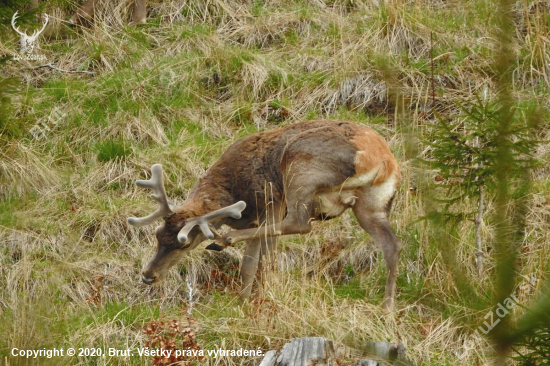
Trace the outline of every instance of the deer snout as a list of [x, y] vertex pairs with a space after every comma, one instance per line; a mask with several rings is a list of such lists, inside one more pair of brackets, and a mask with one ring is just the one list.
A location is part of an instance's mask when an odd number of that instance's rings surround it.
[[144, 271], [141, 276], [142, 282], [148, 285], [152, 285], [153, 283], [158, 282], [158, 277], [157, 275], [153, 273], [149, 273], [146, 271]]

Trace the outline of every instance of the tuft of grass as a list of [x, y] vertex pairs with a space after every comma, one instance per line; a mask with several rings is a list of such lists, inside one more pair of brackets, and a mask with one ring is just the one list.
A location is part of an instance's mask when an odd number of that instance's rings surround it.
[[112, 160], [120, 159], [124, 159], [131, 155], [132, 151], [127, 142], [119, 140], [109, 140], [97, 143], [95, 146], [95, 150], [97, 151], [97, 157], [98, 161], [102, 162], [106, 162]]

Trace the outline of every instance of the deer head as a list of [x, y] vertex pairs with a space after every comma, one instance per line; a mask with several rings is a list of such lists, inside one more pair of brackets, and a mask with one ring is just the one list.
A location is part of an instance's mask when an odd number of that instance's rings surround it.
[[149, 215], [141, 218], [129, 217], [127, 220], [129, 224], [137, 227], [150, 224], [161, 218], [165, 221], [155, 229], [155, 235], [157, 239], [157, 250], [155, 255], [142, 272], [142, 281], [147, 284], [152, 284], [160, 281], [170, 267], [177, 263], [181, 257], [206, 239], [214, 239], [217, 235], [211, 224], [227, 216], [238, 220], [246, 206], [245, 202], [241, 201], [231, 205], [198, 217], [192, 217], [183, 204], [179, 209], [170, 204], [164, 187], [162, 167], [160, 164], [154, 164], [151, 169], [151, 178], [147, 180], [139, 180], [135, 182], [137, 186], [151, 189], [155, 192], [151, 196], [159, 205], [156, 211]]
[[45, 28], [48, 22], [49, 18], [47, 14], [45, 14], [45, 21], [43, 27], [39, 30], [35, 30], [31, 36], [29, 36], [24, 32], [20, 31], [18, 27], [15, 24], [15, 20], [17, 19], [18, 11], [16, 11], [12, 18], [11, 24], [13, 28], [21, 37], [20, 39], [21, 53], [31, 54], [33, 50], [35, 45], [35, 41]]

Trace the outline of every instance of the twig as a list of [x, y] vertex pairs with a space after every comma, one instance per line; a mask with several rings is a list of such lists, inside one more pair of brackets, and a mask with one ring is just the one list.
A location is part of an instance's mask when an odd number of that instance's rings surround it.
[[32, 67], [29, 68], [32, 69], [37, 69], [41, 68], [48, 67], [61, 72], [70, 73], [82, 73], [90, 75], [95, 75], [95, 72], [86, 71], [68, 70], [61, 69], [53, 65], [53, 63], [47, 63], [49, 64], [40, 65]]
[[475, 225], [476, 247], [477, 251], [475, 255], [476, 259], [476, 266], [478, 271], [478, 275], [481, 277], [483, 273], [483, 256], [482, 243], [481, 230], [483, 222], [484, 204], [484, 195], [483, 186], [479, 186], [479, 196], [477, 217], [475, 219]]

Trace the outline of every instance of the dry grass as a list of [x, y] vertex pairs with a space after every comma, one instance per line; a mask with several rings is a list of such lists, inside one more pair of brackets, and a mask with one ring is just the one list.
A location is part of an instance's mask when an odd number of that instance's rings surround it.
[[[432, 110], [450, 119], [458, 113], [453, 101], [468, 101], [474, 93], [494, 96], [493, 41], [494, 21], [490, 1], [286, 1], [258, 2], [177, 0], [150, 3], [149, 25], [129, 29], [131, 2], [103, 2], [89, 28], [68, 29], [63, 22], [69, 11], [62, 7], [47, 7], [51, 22], [40, 44], [49, 61], [62, 69], [93, 71], [96, 75], [66, 74], [47, 68], [30, 69], [31, 63], [11, 61], [2, 67], [0, 77], [21, 77], [21, 89], [12, 97], [13, 119], [23, 123], [23, 138], [2, 137], [0, 155], [0, 279], [0, 354], [5, 365], [33, 364], [7, 355], [12, 347], [33, 349], [69, 347], [139, 348], [147, 342], [142, 325], [155, 320], [185, 319], [188, 302], [187, 276], [199, 291], [193, 313], [200, 326], [196, 340], [203, 349], [276, 349], [295, 336], [325, 336], [359, 354], [366, 340], [402, 342], [414, 364], [490, 365], [492, 350], [486, 341], [477, 341], [463, 359], [457, 357], [473, 330], [472, 319], [482, 320], [489, 309], [474, 307], [461, 293], [433, 241], [435, 229], [419, 219], [423, 214], [422, 197], [432, 192], [408, 193], [422, 176], [432, 178], [436, 172], [418, 172], [412, 159], [406, 157], [406, 136], [399, 132], [404, 125], [421, 137], [435, 121]], [[312, 234], [281, 239], [276, 266], [255, 290], [255, 301], [241, 305], [236, 299], [237, 275], [242, 246], [215, 254], [198, 249], [171, 272], [160, 286], [149, 288], [139, 281], [140, 268], [149, 260], [155, 243], [151, 228], [128, 228], [125, 217], [147, 212], [153, 204], [133, 182], [143, 177], [153, 163], [163, 162], [168, 195], [180, 204], [193, 184], [230, 143], [244, 134], [316, 117], [343, 118], [370, 124], [387, 138], [403, 169], [404, 182], [392, 216], [392, 224], [405, 245], [401, 260], [396, 314], [388, 315], [380, 311], [385, 275], [383, 262], [351, 215], [316, 225]], [[524, 1], [514, 7], [517, 30], [515, 44], [514, 96], [526, 104], [536, 101], [547, 108], [548, 62], [547, 1]], [[529, 201], [527, 233], [521, 256], [523, 275], [545, 279], [550, 255], [550, 204], [548, 167], [533, 173], [534, 189]], [[490, 297], [491, 289], [486, 287], [495, 266], [490, 247], [486, 248], [485, 274], [480, 279], [475, 275], [473, 225], [466, 221], [459, 229], [453, 251], [466, 277], [475, 284], [478, 296]], [[131, 151], [103, 163], [97, 159], [99, 142], [126, 143]], [[66, 114], [38, 141], [27, 132], [49, 116], [54, 106]], [[103, 365], [92, 357], [43, 360], [39, 364]], [[103, 359], [109, 365], [153, 364], [151, 359], [116, 357]], [[211, 365], [249, 364], [247, 358], [207, 358]], [[0, 40], [0, 55], [15, 55], [15, 37]], [[516, 294], [523, 304], [531, 301], [542, 288], [536, 288]], [[536, 155], [542, 162], [550, 159], [549, 145], [541, 145]], [[482, 233], [487, 244], [493, 238], [493, 223], [487, 221]], [[541, 140], [549, 138], [547, 123], [539, 133]], [[405, 120], [395, 106], [397, 101], [404, 103]], [[461, 209], [473, 209], [476, 202], [463, 202]], [[494, 209], [489, 201], [487, 216]]]

